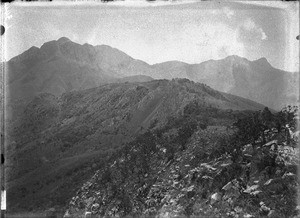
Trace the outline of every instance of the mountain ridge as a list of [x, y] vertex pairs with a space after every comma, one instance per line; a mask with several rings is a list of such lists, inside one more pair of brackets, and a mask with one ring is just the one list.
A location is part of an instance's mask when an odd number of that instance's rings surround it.
[[[120, 78], [141, 75], [149, 76], [154, 79], [162, 79], [185, 78], [198, 82], [205, 83], [217, 90], [229, 93], [253, 100], [274, 109], [279, 109], [288, 104], [297, 102], [298, 98], [298, 75], [274, 68], [264, 57], [251, 61], [247, 59], [236, 55], [232, 55], [222, 59], [214, 60], [208, 60], [200, 63], [192, 64], [174, 60], [150, 65], [144, 61], [136, 59], [117, 49], [107, 45], [98, 45], [94, 46], [87, 43], [82, 45], [72, 41], [64, 37], [44, 43], [40, 48], [32, 47], [23, 53], [7, 62], [7, 69], [9, 73], [9, 87], [12, 98], [22, 98], [27, 95], [32, 97], [33, 93], [50, 92], [59, 95], [66, 91], [83, 89], [97, 86], [101, 84], [114, 82]], [[22, 90], [18, 93], [14, 93], [16, 90]]]
[[[65, 93], [59, 97], [48, 93], [40, 94], [27, 104], [26, 108], [20, 116], [14, 117], [14, 121], [7, 126], [8, 141], [6, 176], [8, 191], [9, 209], [26, 208], [31, 205], [45, 207], [49, 204], [55, 204], [58, 197], [62, 202], [72, 195], [72, 186], [67, 187], [72, 178], [78, 180], [79, 185], [83, 179], [87, 179], [96, 167], [90, 167], [94, 163], [99, 167], [111, 152], [145, 131], [150, 127], [160, 126], [169, 120], [169, 117], [183, 114], [196, 107], [202, 115], [201, 125], [213, 125], [223, 123], [230, 126], [231, 121], [236, 114], [245, 113], [249, 110], [262, 110], [265, 106], [246, 99], [217, 91], [204, 84], [194, 82], [187, 79], [175, 79], [171, 80], [152, 80], [147, 82], [125, 83], [112, 83], [84, 90], [76, 90]], [[64, 179], [72, 177], [69, 181]], [[54, 188], [57, 192], [51, 192]]]
[[[245, 59], [251, 62], [264, 61], [268, 63], [268, 64], [272, 66], [265, 57], [261, 57], [257, 59], [251, 60], [248, 59], [244, 57], [237, 55], [230, 55], [224, 58], [215, 59], [211, 59], [200, 62], [192, 63], [188, 63], [183, 61], [175, 60], [170, 60], [161, 62], [153, 63], [155, 64], [150, 64], [145, 61], [138, 59], [136, 59], [117, 48], [113, 47], [109, 45], [104, 44], [98, 45], [92, 45], [88, 43], [84, 43], [82, 46], [96, 47], [101, 48], [101, 47], [105, 47], [121, 52], [126, 55], [130, 57], [132, 59], [138, 60], [148, 64], [150, 66], [152, 66], [174, 62], [190, 65], [203, 63], [211, 61], [216, 61], [226, 59], [232, 59], [234, 58]], [[24, 51], [20, 54], [15, 56], [8, 60], [9, 61], [31, 50], [35, 49], [39, 49], [44, 45], [49, 42], [57, 42], [60, 44], [62, 44], [66, 42], [70, 42], [74, 43], [78, 45], [81, 45], [80, 43], [73, 42], [72, 40], [68, 38], [63, 36], [56, 40], [52, 40], [44, 43], [44, 44], [40, 46], [40, 48], [36, 46], [33, 46], [28, 49]], [[278, 69], [286, 72], [288, 72], [282, 69]]]

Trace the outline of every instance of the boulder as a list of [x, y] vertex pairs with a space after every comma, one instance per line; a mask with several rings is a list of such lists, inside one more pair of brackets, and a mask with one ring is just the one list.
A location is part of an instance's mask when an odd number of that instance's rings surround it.
[[278, 140], [273, 140], [271, 141], [270, 141], [263, 145], [263, 147], [265, 147], [269, 149], [271, 148], [271, 146], [275, 144], [276, 146], [278, 142]]
[[85, 212], [85, 216], [83, 217], [88, 218], [92, 218], [92, 213], [90, 212]]
[[264, 202], [260, 202], [260, 210], [259, 211], [260, 215], [265, 216], [267, 216], [269, 213], [271, 209], [270, 208], [266, 206]]
[[222, 196], [221, 194], [216, 192], [217, 193], [215, 193], [211, 196], [211, 200], [210, 203], [212, 204], [216, 203], [216, 202], [221, 200]]

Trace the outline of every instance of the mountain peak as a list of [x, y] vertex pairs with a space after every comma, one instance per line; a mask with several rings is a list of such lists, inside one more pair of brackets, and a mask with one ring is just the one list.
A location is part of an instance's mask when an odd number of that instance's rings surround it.
[[257, 64], [261, 66], [271, 66], [271, 65], [265, 57], [261, 57], [263, 58], [260, 58], [256, 60], [252, 61], [252, 62]]
[[62, 37], [58, 39], [57, 42], [60, 43], [64, 43], [72, 40], [68, 39], [70, 38], [64, 37]]
[[229, 55], [228, 58], [242, 58], [240, 56], [236, 55]]
[[232, 55], [228, 56], [224, 59], [228, 59], [234, 61], [243, 59], [243, 58], [237, 55]]

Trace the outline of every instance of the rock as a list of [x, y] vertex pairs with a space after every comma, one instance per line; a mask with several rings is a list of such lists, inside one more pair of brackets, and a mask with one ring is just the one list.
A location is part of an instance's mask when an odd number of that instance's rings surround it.
[[246, 186], [248, 187], [243, 191], [244, 193], [248, 193], [248, 194], [257, 190], [259, 186], [260, 185], [254, 185], [250, 186]]
[[98, 210], [100, 206], [98, 203], [94, 203], [91, 207], [92, 212], [94, 212]]
[[210, 170], [214, 171], [218, 168], [215, 168], [210, 165], [206, 163], [201, 163], [200, 166], [204, 167]]
[[254, 154], [253, 153], [253, 148], [251, 144], [248, 144], [244, 146], [243, 152], [244, 156], [245, 154], [250, 155]]
[[249, 194], [255, 196], [261, 193], [263, 192], [258, 190], [256, 191], [254, 191]]
[[268, 142], [262, 146], [265, 147], [270, 148], [274, 143], [275, 145], [279, 142], [277, 140], [273, 140], [269, 142]]
[[228, 199], [231, 198], [234, 202], [234, 199], [237, 199], [240, 195], [240, 191], [242, 188], [239, 183], [235, 178], [234, 180], [231, 180], [233, 181], [227, 183], [222, 189], [222, 190], [224, 194], [224, 199]]
[[288, 178], [289, 176], [289, 178], [294, 177], [296, 178], [296, 175], [293, 173], [289, 172], [287, 173], [288, 172], [284, 173], [285, 174], [281, 177], [284, 179], [284, 178]]
[[300, 130], [297, 131], [291, 134], [291, 137], [295, 140], [297, 140], [299, 138], [300, 134]]
[[244, 214], [243, 218], [253, 218], [254, 216], [250, 214]]
[[63, 218], [71, 218], [72, 217], [68, 210], [67, 210], [64, 215]]
[[85, 216], [83, 217], [88, 218], [92, 218], [92, 216], [91, 212], [85, 212]]
[[268, 181], [263, 184], [265, 185], [269, 185], [273, 180], [274, 179], [269, 179]]
[[242, 208], [238, 206], [234, 208], [234, 211], [237, 213], [241, 213], [242, 212]]
[[269, 214], [270, 210], [270, 208], [266, 206], [264, 202], [260, 202], [260, 211], [259, 211], [262, 216], [265, 216]]
[[240, 182], [236, 179], [233, 180], [229, 182], [224, 186], [223, 185], [222, 190], [226, 191], [233, 190], [238, 190], [236, 189], [240, 188]]
[[92, 205], [95, 200], [93, 197], [91, 197], [87, 199], [86, 198], [85, 203], [87, 207], [88, 208]]
[[222, 197], [220, 193], [215, 193], [211, 196], [211, 200], [210, 203], [213, 204], [220, 200], [221, 200]]
[[226, 184], [226, 185], [222, 187], [223, 188], [221, 189], [226, 191], [232, 188], [233, 187], [233, 183], [231, 181]]

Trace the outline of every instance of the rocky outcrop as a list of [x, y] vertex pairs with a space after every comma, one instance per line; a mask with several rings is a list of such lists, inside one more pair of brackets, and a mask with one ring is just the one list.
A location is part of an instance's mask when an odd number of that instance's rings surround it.
[[[90, 210], [92, 214], [104, 216], [147, 216], [170, 217], [186, 216], [209, 217], [279, 217], [283, 216], [292, 217], [298, 213], [296, 207], [296, 195], [295, 191], [297, 186], [296, 167], [300, 160], [295, 155], [299, 152], [299, 148], [292, 148], [286, 144], [286, 134], [282, 130], [279, 134], [276, 129], [269, 129], [268, 142], [259, 146], [253, 146], [249, 144], [242, 146], [240, 157], [234, 161], [229, 153], [221, 153], [215, 156], [216, 152], [211, 146], [217, 147], [227, 140], [223, 137], [230, 132], [222, 131], [210, 127], [204, 130], [199, 130], [194, 133], [184, 150], [179, 149], [171, 156], [167, 156], [171, 149], [159, 140], [152, 138], [142, 143], [130, 144], [126, 153], [112, 159], [107, 168], [99, 170], [77, 192], [70, 202], [68, 208], [74, 216], [79, 215], [85, 210]], [[145, 142], [148, 142], [150, 156], [146, 160], [148, 170], [142, 171], [143, 162], [134, 162], [133, 156], [140, 156]], [[153, 142], [154, 148], [150, 146], [149, 141]], [[256, 156], [249, 156], [256, 152]]]

